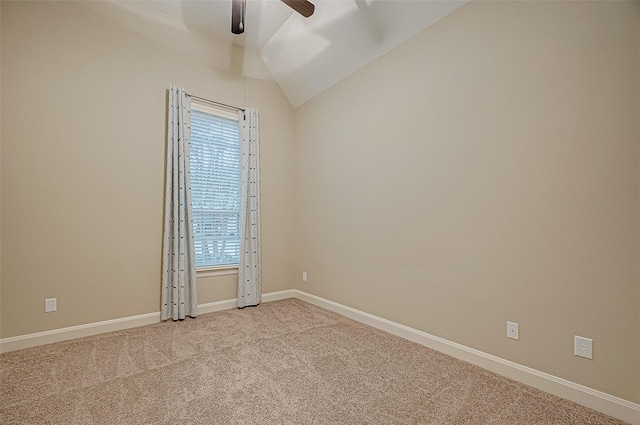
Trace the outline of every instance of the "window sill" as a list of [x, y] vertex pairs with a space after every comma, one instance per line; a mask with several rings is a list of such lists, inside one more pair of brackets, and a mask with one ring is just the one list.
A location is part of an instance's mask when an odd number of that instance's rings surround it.
[[196, 277], [199, 278], [220, 276], [229, 275], [238, 275], [238, 268], [237, 264], [232, 266], [225, 266], [209, 268], [201, 269], [196, 270]]

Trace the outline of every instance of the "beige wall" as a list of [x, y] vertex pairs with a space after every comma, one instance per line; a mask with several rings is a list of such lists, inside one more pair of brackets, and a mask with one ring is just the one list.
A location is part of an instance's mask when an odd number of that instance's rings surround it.
[[[296, 175], [297, 275], [308, 271], [308, 283], [297, 280], [299, 289], [635, 402], [640, 402], [640, 252], [639, 149], [640, 3], [601, 2], [472, 2], [296, 110]], [[594, 338], [594, 361], [573, 356], [573, 335]], [[506, 339], [506, 320], [520, 323], [520, 341]]]
[[[133, 31], [131, 22], [116, 19], [119, 13], [86, 1], [86, 6], [70, 2], [2, 2], [2, 162], [1, 166], [2, 238], [2, 338], [75, 325], [159, 311], [160, 298], [161, 254], [163, 220], [166, 89], [170, 83], [187, 88], [189, 92], [226, 103], [243, 105], [241, 53], [202, 36], [193, 40], [178, 31], [175, 44], [161, 42], [166, 33], [153, 33], [153, 23], [139, 26], [145, 31]], [[246, 103], [261, 110], [263, 218], [263, 290], [267, 292], [293, 288], [293, 166], [293, 111], [274, 82], [247, 80]], [[235, 298], [235, 275], [199, 280], [199, 303]], [[48, 297], [58, 298], [58, 312], [44, 314], [44, 301]], [[198, 58], [197, 53], [208, 49], [209, 53]]]

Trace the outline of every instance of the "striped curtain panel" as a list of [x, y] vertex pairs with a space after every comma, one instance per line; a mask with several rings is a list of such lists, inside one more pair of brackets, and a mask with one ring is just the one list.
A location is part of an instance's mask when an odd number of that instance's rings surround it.
[[189, 149], [190, 137], [190, 99], [183, 89], [171, 85], [169, 89], [168, 109], [167, 158], [166, 170], [163, 259], [161, 319], [183, 320], [186, 316], [197, 317], [197, 296], [195, 258], [191, 201]]
[[261, 302], [262, 291], [261, 282], [261, 242], [260, 219], [260, 182], [259, 159], [259, 122], [257, 108], [248, 108], [244, 111], [239, 111], [240, 141], [240, 220], [241, 237], [238, 285], [238, 307], [255, 306]]

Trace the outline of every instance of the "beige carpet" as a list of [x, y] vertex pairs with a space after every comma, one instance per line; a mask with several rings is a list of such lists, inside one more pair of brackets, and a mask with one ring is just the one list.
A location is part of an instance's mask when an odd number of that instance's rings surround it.
[[622, 424], [619, 421], [426, 348], [361, 324], [298, 300], [291, 299], [240, 310], [233, 310], [210, 314], [176, 323], [169, 322], [3, 354], [0, 358], [0, 424], [23, 424], [316, 424]]

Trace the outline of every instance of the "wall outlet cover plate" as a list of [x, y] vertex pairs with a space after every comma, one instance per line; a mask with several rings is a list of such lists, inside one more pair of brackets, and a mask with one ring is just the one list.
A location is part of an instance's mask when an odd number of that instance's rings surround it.
[[574, 338], [574, 355], [582, 357], [589, 359], [593, 359], [593, 340], [591, 339], [575, 335]]
[[53, 312], [57, 311], [57, 299], [55, 298], [48, 298], [50, 299], [45, 299], [45, 312]]
[[519, 327], [518, 323], [511, 322], [507, 322], [507, 337], [512, 339], [519, 340]]

